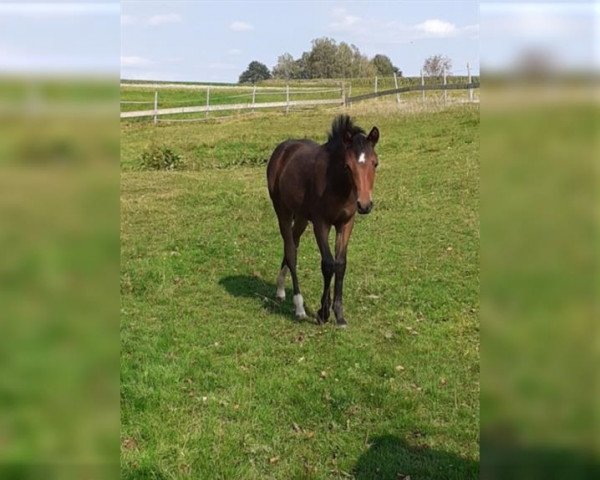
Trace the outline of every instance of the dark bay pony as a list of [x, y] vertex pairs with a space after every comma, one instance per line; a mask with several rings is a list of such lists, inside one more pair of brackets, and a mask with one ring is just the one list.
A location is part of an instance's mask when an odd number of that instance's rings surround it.
[[[333, 307], [338, 327], [348, 326], [343, 313], [342, 294], [348, 244], [357, 211], [361, 214], [368, 214], [373, 206], [372, 194], [378, 158], [374, 148], [379, 138], [379, 130], [374, 126], [367, 136], [363, 129], [355, 125], [347, 115], [340, 115], [334, 119], [327, 141], [323, 146], [309, 140], [288, 140], [278, 145], [271, 156], [267, 169], [268, 191], [278, 218], [280, 231], [284, 244], [284, 255], [277, 281], [277, 299], [285, 299], [284, 281], [288, 270], [291, 274], [293, 285], [295, 313], [298, 318], [306, 317], [303, 298], [300, 292], [296, 269], [297, 250], [301, 236], [307, 227], [308, 221], [312, 222], [315, 235], [321, 256], [321, 267], [324, 283], [321, 305], [317, 315], [317, 321], [324, 324], [329, 318], [331, 305], [330, 284], [335, 274]], [[329, 234], [332, 226], [336, 229], [335, 257], [330, 253]]]

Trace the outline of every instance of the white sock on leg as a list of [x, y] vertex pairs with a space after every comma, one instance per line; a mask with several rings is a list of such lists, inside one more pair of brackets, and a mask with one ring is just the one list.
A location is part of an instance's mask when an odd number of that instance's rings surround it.
[[295, 307], [295, 313], [298, 318], [304, 318], [306, 317], [306, 313], [304, 307], [304, 303], [303, 298], [301, 294], [298, 294], [294, 295], [293, 300]]
[[286, 275], [288, 271], [288, 266], [283, 266], [278, 276], [276, 281], [277, 287], [276, 297], [281, 300], [284, 300], [286, 295], [285, 292], [285, 281]]

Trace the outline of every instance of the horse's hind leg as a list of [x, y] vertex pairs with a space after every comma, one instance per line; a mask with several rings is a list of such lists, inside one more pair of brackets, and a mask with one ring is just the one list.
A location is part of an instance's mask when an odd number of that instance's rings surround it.
[[[292, 231], [294, 243], [296, 248], [296, 258], [301, 235], [303, 234], [309, 222], [304, 218], [295, 217], [293, 223]], [[276, 297], [280, 300], [285, 300], [285, 278], [289, 269], [286, 264], [285, 253], [281, 264], [281, 268], [277, 280], [277, 288]]]
[[286, 295], [285, 292], [285, 280], [287, 273], [289, 269], [288, 268], [285, 259], [285, 255], [282, 261], [280, 271], [277, 278], [276, 282], [277, 288], [276, 294], [276, 298], [280, 300], [285, 300]]
[[[294, 229], [292, 225], [292, 219], [291, 215], [284, 215], [280, 214], [278, 216], [280, 232], [284, 242], [284, 262], [287, 266], [291, 274], [293, 285], [295, 313], [298, 318], [305, 318], [306, 316], [303, 299], [299, 287], [296, 269], [297, 251], [297, 246], [294, 237]], [[282, 266], [282, 272], [280, 272], [280, 276], [284, 273], [283, 277], [286, 277]], [[279, 282], [278, 284], [278, 292], [279, 290]]]

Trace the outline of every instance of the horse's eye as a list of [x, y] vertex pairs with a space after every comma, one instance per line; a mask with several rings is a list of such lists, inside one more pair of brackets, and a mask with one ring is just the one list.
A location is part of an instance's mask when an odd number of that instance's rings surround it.
[[380, 163], [376, 162], [375, 161], [374, 168], [377, 168], [379, 164]]

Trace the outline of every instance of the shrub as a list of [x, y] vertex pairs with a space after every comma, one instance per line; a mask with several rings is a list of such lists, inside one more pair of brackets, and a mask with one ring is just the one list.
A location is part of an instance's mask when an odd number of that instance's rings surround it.
[[141, 156], [141, 165], [143, 170], [174, 170], [183, 168], [183, 163], [180, 155], [175, 152], [170, 148], [166, 146], [160, 146], [152, 145], [143, 152]]

